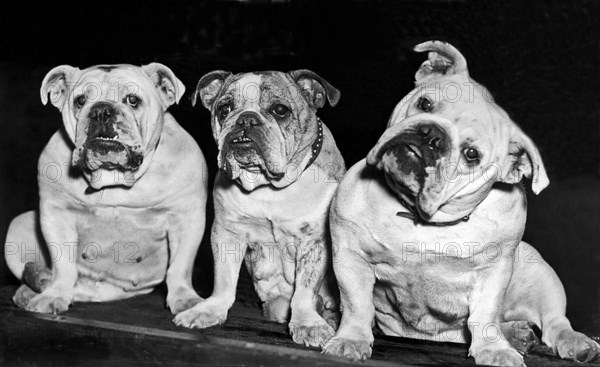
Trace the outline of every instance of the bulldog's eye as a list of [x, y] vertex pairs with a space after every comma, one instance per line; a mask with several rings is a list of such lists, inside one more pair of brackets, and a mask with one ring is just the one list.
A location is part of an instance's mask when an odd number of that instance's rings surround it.
[[281, 104], [278, 104], [273, 107], [272, 108], [271, 112], [275, 115], [280, 118], [283, 118], [288, 114], [289, 110], [287, 107]]
[[430, 112], [433, 108], [433, 103], [430, 99], [426, 97], [423, 97], [419, 99], [417, 106], [419, 109], [425, 112]]
[[232, 109], [232, 105], [231, 103], [227, 103], [222, 105], [218, 108], [218, 115], [220, 119], [224, 118], [229, 114], [231, 113]]
[[85, 95], [80, 95], [75, 99], [75, 103], [78, 108], [82, 108], [85, 104], [87, 99], [86, 99]]
[[132, 107], [136, 107], [138, 106], [140, 102], [140, 98], [134, 95], [131, 94], [126, 97], [126, 103], [130, 105]]
[[465, 157], [468, 162], [472, 162], [478, 160], [479, 158], [479, 153], [475, 148], [469, 147], [470, 148], [466, 148], [463, 153]]

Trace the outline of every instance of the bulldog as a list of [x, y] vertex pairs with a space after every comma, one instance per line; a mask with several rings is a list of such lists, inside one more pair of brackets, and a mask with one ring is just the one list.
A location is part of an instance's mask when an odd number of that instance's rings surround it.
[[157, 62], [139, 67], [130, 65], [100, 65], [81, 70], [64, 64], [52, 69], [43, 80], [41, 94], [43, 105], [49, 101], [62, 112], [64, 128], [55, 133], [41, 153], [38, 167], [39, 211], [29, 211], [15, 218], [9, 226], [5, 247], [5, 258], [12, 273], [24, 283], [17, 291], [13, 299], [18, 306], [30, 311], [45, 313], [57, 313], [67, 310], [72, 302], [87, 301], [100, 302], [122, 299], [150, 292], [158, 284], [165, 280], [168, 288], [167, 305], [174, 314], [188, 308], [200, 300], [191, 283], [193, 263], [204, 232], [207, 191], [206, 163], [201, 151], [193, 139], [166, 110], [180, 99], [186, 88], [169, 68]]
[[334, 332], [337, 303], [327, 272], [330, 267], [330, 241], [328, 237], [328, 213], [330, 202], [338, 183], [345, 171], [345, 165], [331, 133], [315, 113], [328, 102], [335, 107], [340, 97], [340, 92], [312, 71], [298, 70], [287, 73], [272, 71], [234, 74], [224, 71], [212, 71], [199, 80], [193, 103], [198, 99], [211, 111], [212, 131], [218, 146], [218, 171], [213, 192], [215, 215], [211, 236], [214, 261], [214, 291], [210, 297], [174, 318], [175, 324], [191, 328], [203, 328], [223, 323], [234, 301], [242, 258], [252, 278], [266, 318], [278, 322], [289, 322], [289, 329], [295, 343], [319, 347]]
[[523, 355], [536, 341], [535, 333], [541, 329], [541, 340], [565, 360], [590, 361], [598, 356], [598, 344], [573, 329], [565, 316], [566, 300], [564, 289], [556, 274], [535, 249], [521, 240], [526, 221], [526, 196], [521, 181], [523, 177], [530, 178], [533, 193], [538, 194], [549, 182], [540, 154], [534, 144], [496, 103], [485, 88], [470, 78], [465, 58], [450, 44], [432, 40], [415, 46], [416, 52], [428, 52], [428, 58], [416, 73], [416, 88], [399, 102], [389, 120], [387, 129], [365, 159], [352, 167], [340, 184], [331, 205], [330, 222], [334, 251], [333, 264], [340, 291], [342, 319], [336, 334], [323, 346], [323, 352], [355, 359], [369, 359], [372, 349], [374, 324], [386, 335], [435, 341], [470, 343], [469, 353], [479, 365], [525, 366]]

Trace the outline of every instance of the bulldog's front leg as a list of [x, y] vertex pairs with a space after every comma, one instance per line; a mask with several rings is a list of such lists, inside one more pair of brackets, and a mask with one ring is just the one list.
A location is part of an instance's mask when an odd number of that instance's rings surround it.
[[53, 275], [51, 284], [44, 290], [29, 301], [25, 308], [29, 311], [44, 313], [59, 313], [67, 310], [74, 297], [74, 288], [78, 275], [76, 260], [78, 236], [76, 229], [76, 220], [71, 213], [65, 208], [46, 203], [40, 206], [40, 222], [43, 235], [46, 243], [50, 248], [50, 255]]
[[173, 321], [176, 325], [191, 328], [205, 328], [224, 323], [227, 318], [228, 311], [232, 306], [235, 300], [236, 290], [240, 269], [245, 256], [248, 244], [239, 240], [237, 236], [231, 232], [232, 227], [222, 224], [217, 217], [212, 229], [211, 239], [214, 262], [214, 285], [212, 295], [208, 298], [201, 301], [191, 308], [176, 315]]
[[334, 257], [333, 265], [340, 292], [342, 317], [341, 323], [335, 335], [323, 345], [323, 353], [345, 357], [354, 360], [364, 360], [370, 357], [374, 339], [372, 331], [374, 315], [373, 291], [375, 280], [373, 269], [357, 251], [347, 248], [338, 249]]
[[173, 211], [169, 216], [169, 220], [170, 226], [167, 233], [170, 253], [169, 264], [166, 276], [166, 282], [168, 290], [167, 299], [167, 305], [173, 314], [177, 314], [199, 303], [202, 299], [193, 288], [192, 283], [192, 276], [195, 258], [203, 236], [205, 227], [205, 197], [188, 204], [193, 209], [189, 211], [179, 210]]
[[513, 260], [512, 256], [503, 256], [492, 266], [488, 267], [483, 274], [478, 274], [474, 287], [469, 298], [469, 309], [468, 326], [471, 333], [471, 342], [469, 353], [475, 360], [477, 364], [496, 366], [525, 366], [522, 355], [511, 346], [501, 330], [500, 317], [506, 291], [512, 274]]
[[318, 293], [324, 279], [329, 261], [329, 255], [324, 239], [319, 239], [299, 244], [296, 250], [295, 268], [296, 272], [295, 285], [295, 290], [291, 300], [291, 318], [289, 324], [290, 333], [294, 342], [308, 346], [316, 346], [320, 347], [334, 334], [334, 330], [317, 311]]

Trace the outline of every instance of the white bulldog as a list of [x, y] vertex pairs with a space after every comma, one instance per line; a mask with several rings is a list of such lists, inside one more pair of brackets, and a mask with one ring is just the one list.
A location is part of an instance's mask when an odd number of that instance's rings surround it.
[[212, 130], [219, 149], [218, 163], [219, 169], [213, 192], [215, 215], [211, 237], [215, 265], [214, 290], [211, 297], [175, 317], [175, 323], [182, 326], [203, 328], [225, 322], [229, 308], [233, 305], [241, 264], [244, 259], [263, 307], [265, 317], [276, 322], [288, 322], [294, 342], [319, 347], [334, 333], [337, 302], [330, 292], [333, 284], [326, 275], [331, 272], [330, 244], [327, 221], [330, 201], [345, 170], [344, 162], [329, 130], [315, 114], [328, 101], [333, 107], [339, 99], [339, 91], [313, 72], [304, 69], [286, 73], [271, 71], [232, 75], [224, 71], [215, 71], [201, 77], [195, 95], [212, 114]]
[[469, 353], [478, 364], [502, 366], [524, 366], [523, 354], [535, 341], [534, 328], [541, 329], [541, 341], [553, 348], [561, 358], [588, 362], [598, 357], [599, 345], [573, 329], [565, 316], [566, 300], [564, 289], [556, 274], [535, 249], [521, 240], [526, 221], [526, 197], [521, 181], [524, 176], [532, 179], [532, 191], [537, 194], [549, 184], [540, 154], [533, 143], [492, 99], [488, 91], [469, 76], [466, 60], [452, 45], [437, 41], [430, 41], [415, 46], [417, 52], [429, 52], [429, 57], [416, 74], [416, 88], [397, 105], [389, 121], [387, 129], [366, 158], [351, 168], [341, 183], [332, 202], [330, 219], [334, 250], [334, 269], [341, 295], [342, 321], [337, 333], [324, 345], [323, 352], [361, 360], [370, 357], [373, 340], [373, 323], [386, 335], [437, 341], [470, 343]]
[[39, 211], [30, 211], [15, 218], [10, 225], [5, 246], [5, 255], [8, 266], [15, 276], [25, 282], [13, 297], [18, 306], [31, 311], [49, 313], [65, 311], [73, 301], [107, 301], [126, 298], [149, 292], [166, 278], [168, 290], [167, 305], [174, 314], [188, 308], [201, 300], [191, 284], [193, 264], [205, 228], [205, 207], [207, 196], [206, 163], [201, 151], [193, 139], [166, 110], [171, 105], [178, 102], [186, 88], [167, 66], [155, 63], [140, 67], [129, 65], [99, 65], [82, 70], [66, 65], [57, 67], [49, 72], [42, 83], [41, 98], [44, 105], [49, 101], [62, 112], [64, 127], [53, 135], [41, 154], [38, 167], [38, 179], [40, 199]]

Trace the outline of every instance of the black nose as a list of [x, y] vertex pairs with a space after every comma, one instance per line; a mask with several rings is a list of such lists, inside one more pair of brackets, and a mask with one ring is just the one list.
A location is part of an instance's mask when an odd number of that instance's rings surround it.
[[89, 126], [88, 137], [91, 139], [98, 137], [114, 139], [118, 135], [113, 126], [114, 119], [113, 118], [116, 114], [116, 110], [111, 104], [104, 102], [99, 102], [92, 106], [89, 114], [90, 122]]
[[110, 117], [115, 115], [115, 110], [112, 104], [104, 102], [100, 102], [93, 105], [89, 113], [89, 118], [94, 121], [102, 123], [106, 122]]
[[261, 120], [259, 115], [257, 113], [253, 112], [243, 112], [238, 118], [235, 124], [249, 126], [253, 126], [261, 124]]
[[417, 132], [422, 141], [427, 144], [430, 149], [434, 149], [438, 150], [444, 148], [447, 140], [447, 136], [445, 132], [439, 127], [435, 125], [429, 124], [419, 126]]

